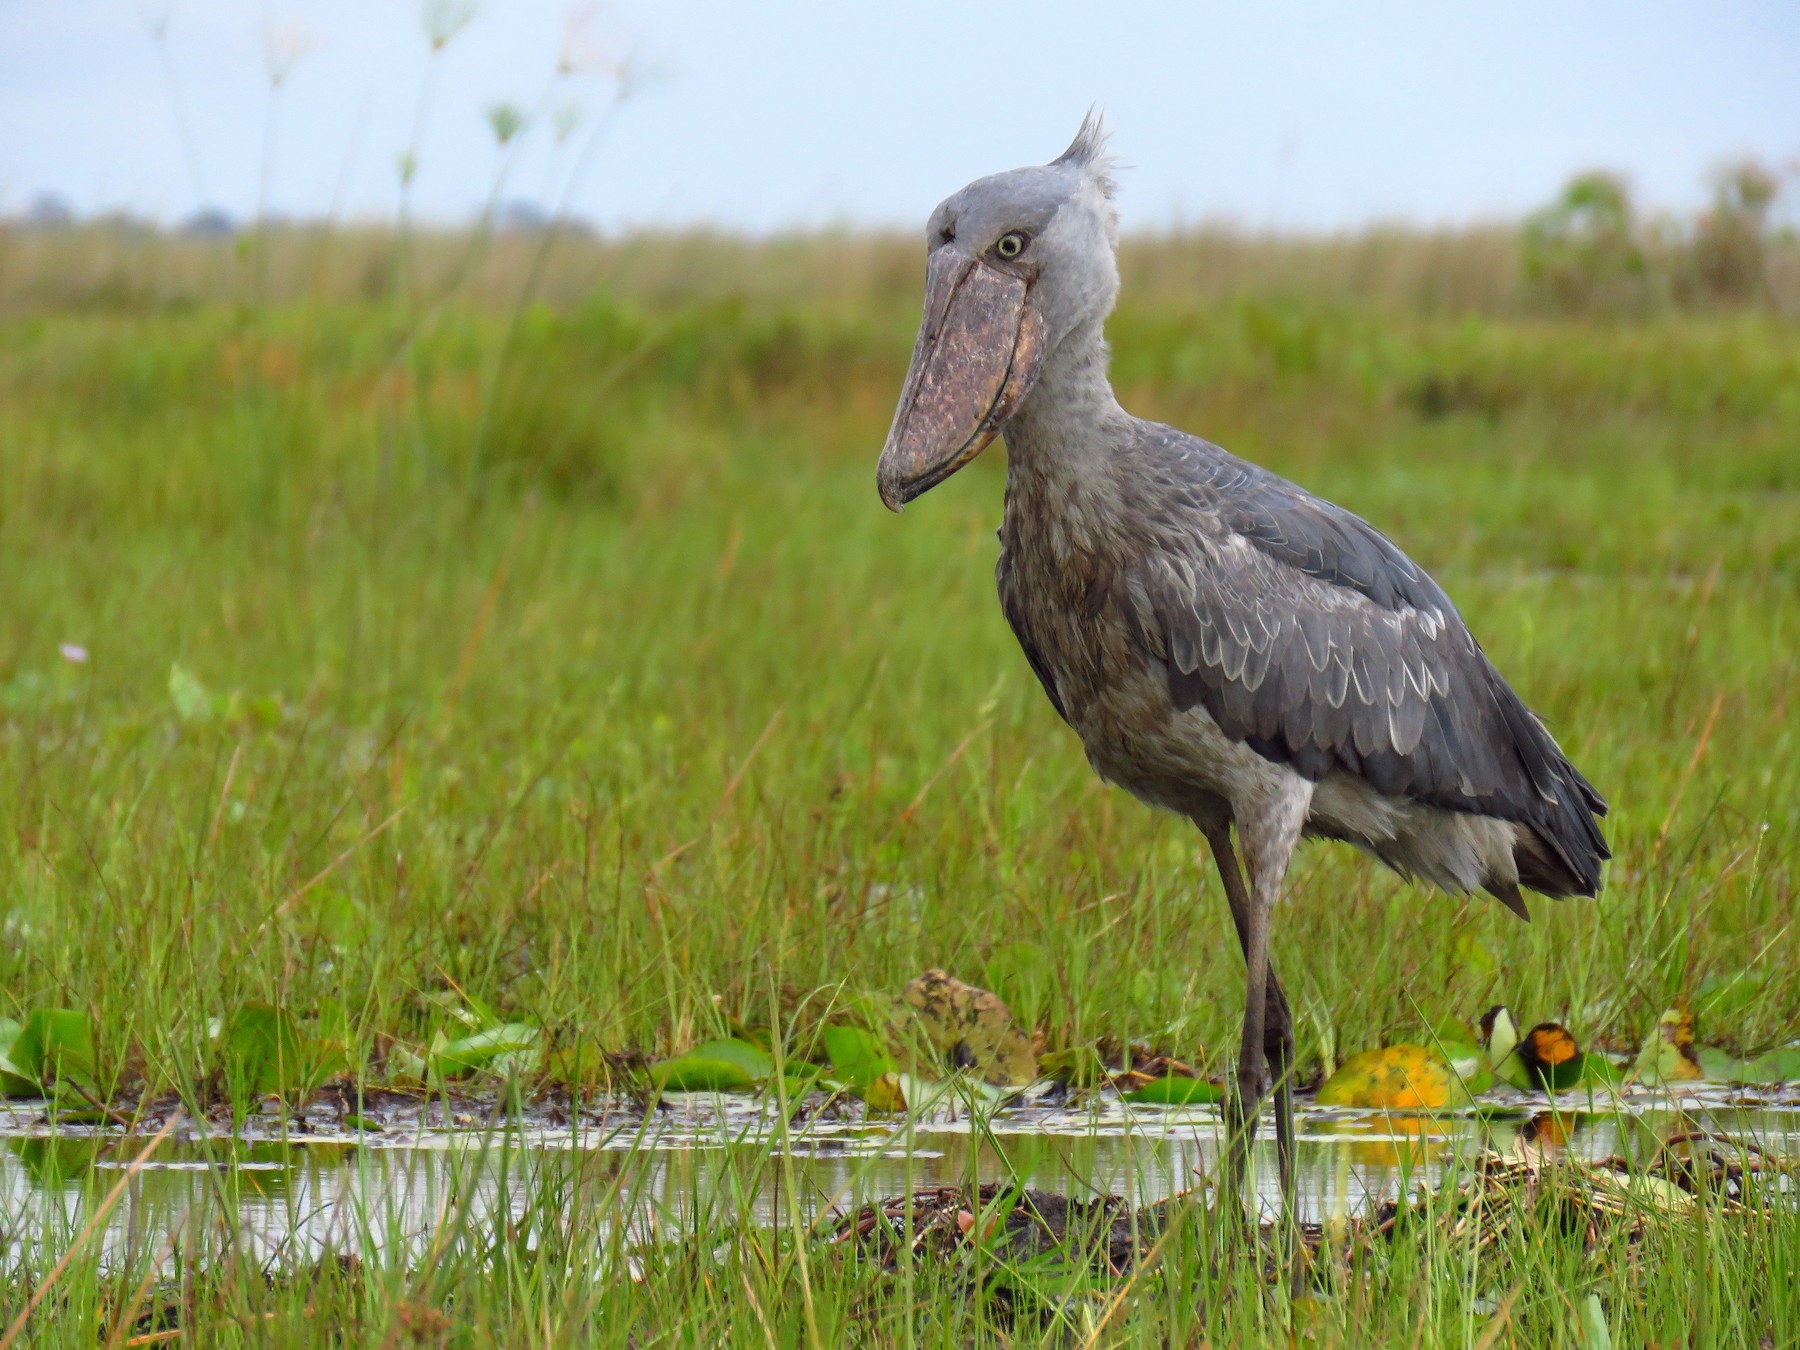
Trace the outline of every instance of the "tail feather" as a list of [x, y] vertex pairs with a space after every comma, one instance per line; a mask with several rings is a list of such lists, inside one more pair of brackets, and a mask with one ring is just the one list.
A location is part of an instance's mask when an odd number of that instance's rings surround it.
[[1554, 898], [1596, 895], [1601, 885], [1601, 864], [1611, 856], [1598, 822], [1608, 811], [1605, 800], [1569, 760], [1543, 723], [1494, 672], [1495, 693], [1520, 760], [1537, 793], [1535, 808], [1526, 812], [1514, 851], [1521, 884]]
[[1486, 890], [1522, 920], [1529, 923], [1532, 917], [1526, 902], [1517, 883], [1490, 880], [1486, 884]]

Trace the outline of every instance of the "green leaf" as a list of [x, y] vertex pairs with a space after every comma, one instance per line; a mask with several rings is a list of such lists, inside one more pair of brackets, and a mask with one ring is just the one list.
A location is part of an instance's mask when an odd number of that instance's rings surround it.
[[[773, 1076], [774, 1068], [772, 1057], [759, 1046], [738, 1038], [726, 1038], [708, 1042], [696, 1047], [677, 1058], [663, 1061], [651, 1068], [652, 1080], [660, 1087], [674, 1091], [736, 1091], [765, 1082]], [[790, 1082], [802, 1081], [805, 1076], [798, 1066], [789, 1066], [788, 1078]]]
[[1469, 1093], [1479, 1095], [1488, 1092], [1496, 1082], [1496, 1075], [1488, 1063], [1486, 1053], [1482, 1048], [1471, 1043], [1439, 1043], [1435, 1048], [1442, 1054]]
[[1483, 1094], [1493, 1086], [1495, 1076], [1489, 1063], [1487, 1050], [1475, 1040], [1469, 1028], [1453, 1016], [1441, 1016], [1432, 1023], [1427, 1044], [1445, 1058], [1454, 1073], [1472, 1094]]
[[1641, 1047], [1632, 1071], [1634, 1078], [1651, 1085], [1705, 1079], [1706, 1073], [1695, 1050], [1693, 1015], [1685, 999], [1677, 999], [1674, 1005], [1661, 1015], [1656, 1031]]
[[1521, 1091], [1536, 1091], [1539, 1085], [1517, 1053], [1521, 1038], [1512, 1015], [1504, 1005], [1496, 1005], [1482, 1018], [1481, 1025], [1488, 1066], [1496, 1077]]
[[336, 948], [345, 949], [367, 945], [370, 925], [366, 908], [340, 887], [327, 886], [319, 889], [294, 917], [294, 924], [300, 931], [312, 931]]
[[767, 1051], [747, 1041], [736, 1038], [726, 1038], [708, 1042], [696, 1047], [690, 1053], [696, 1056], [736, 1064], [757, 1081], [773, 1075], [773, 1060]]
[[352, 1038], [348, 1011], [340, 1000], [329, 997], [321, 997], [316, 1005], [316, 1022], [318, 1038], [322, 1045], [346, 1052]]
[[39, 1093], [39, 1087], [12, 1058], [16, 1042], [23, 1028], [23, 1024], [9, 1019], [0, 1018], [0, 1097], [36, 1097]]
[[1800, 1081], [1800, 1046], [1789, 1046], [1770, 1051], [1746, 1063], [1740, 1081], [1752, 1084], [1779, 1084]]
[[1499, 1080], [1522, 1092], [1534, 1092], [1540, 1089], [1541, 1083], [1535, 1080], [1516, 1054], [1512, 1054], [1493, 1065], [1493, 1072]]
[[727, 1059], [710, 1058], [692, 1051], [679, 1057], [658, 1063], [651, 1068], [652, 1081], [662, 1090], [680, 1092], [726, 1092], [744, 1090], [752, 1087], [760, 1080], [740, 1063]]
[[1695, 1199], [1693, 1195], [1667, 1179], [1648, 1173], [1639, 1172], [1631, 1174], [1625, 1181], [1626, 1190], [1647, 1206], [1666, 1212], [1676, 1212], [1692, 1208]]
[[1218, 1103], [1223, 1097], [1222, 1089], [1205, 1079], [1171, 1076], [1154, 1080], [1121, 1096], [1124, 1101], [1139, 1104], [1188, 1105]]
[[40, 1189], [53, 1191], [79, 1181], [89, 1175], [103, 1151], [114, 1147], [108, 1141], [93, 1137], [59, 1138], [49, 1136], [7, 1140], [7, 1147], [14, 1153], [25, 1172]]
[[896, 1072], [883, 1075], [855, 1090], [870, 1111], [887, 1114], [896, 1114], [906, 1111], [909, 1102], [923, 1101], [933, 1094], [927, 1082], [910, 1075]]
[[388, 1051], [386, 1063], [390, 1072], [405, 1077], [423, 1080], [430, 1075], [430, 1067], [423, 1056], [402, 1046], [394, 1045]]
[[601, 1086], [610, 1089], [617, 1078], [625, 1075], [627, 1071], [616, 1067], [603, 1049], [588, 1040], [565, 1040], [547, 1053], [543, 1067], [546, 1076], [561, 1084], [583, 1087]]
[[246, 725], [256, 730], [268, 730], [280, 724], [283, 714], [283, 706], [279, 697], [274, 695], [246, 695], [238, 691], [234, 691], [221, 702], [216, 700], [213, 708], [232, 724]]
[[1532, 1027], [1521, 1039], [1513, 1057], [1524, 1067], [1529, 1085], [1550, 1092], [1566, 1091], [1584, 1082], [1585, 1058], [1572, 1034], [1559, 1023], [1545, 1022]]
[[1578, 1058], [1579, 1067], [1577, 1084], [1589, 1086], [1616, 1086], [1624, 1081], [1625, 1073], [1604, 1056], [1595, 1052], [1583, 1052]]
[[885, 1076], [896, 1073], [897, 1065], [881, 1040], [872, 1033], [859, 1027], [845, 1026], [827, 1026], [823, 1032], [823, 1041], [835, 1075], [854, 1090], [860, 1093]]
[[822, 1034], [834, 1075], [841, 1081], [873, 1111], [888, 1113], [904, 1111], [907, 1106], [907, 1094], [896, 1062], [880, 1038], [863, 1028], [850, 1026], [827, 1026]]
[[234, 1097], [279, 1095], [287, 1099], [301, 1095], [310, 1088], [318, 1073], [319, 1055], [303, 1036], [293, 1017], [286, 1010], [267, 1003], [247, 1002], [234, 1010], [222, 1030], [220, 1040], [226, 1073]]
[[469, 1035], [435, 1045], [428, 1060], [435, 1072], [445, 1077], [459, 1077], [481, 1070], [501, 1074], [532, 1072], [538, 1065], [541, 1031], [536, 1025], [520, 1023], [501, 1023]]
[[61, 1079], [71, 1079], [92, 1087], [96, 1076], [96, 1060], [90, 1022], [85, 1013], [72, 1009], [37, 1009], [30, 1013], [14, 1041], [9, 1057], [16, 1073], [42, 1089]]
[[57, 1126], [70, 1125], [97, 1125], [110, 1123], [113, 1119], [110, 1113], [101, 1109], [89, 1107], [59, 1107], [51, 1113], [53, 1124]]

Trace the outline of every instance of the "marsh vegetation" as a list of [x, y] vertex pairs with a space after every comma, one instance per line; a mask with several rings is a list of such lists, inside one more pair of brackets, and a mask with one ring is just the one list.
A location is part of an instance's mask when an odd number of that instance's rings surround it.
[[[1001, 462], [996, 452], [897, 522], [876, 501], [871, 474], [916, 322], [917, 250], [890, 240], [416, 236], [400, 292], [392, 235], [275, 230], [240, 243], [89, 228], [0, 234], [0, 1010], [38, 1049], [18, 1094], [60, 1086], [48, 1111], [150, 1131], [175, 1106], [223, 1130], [304, 1089], [485, 1095], [486, 1109], [647, 1099], [654, 1064], [733, 1037], [792, 1065], [831, 1066], [827, 1029], [881, 1024], [871, 1008], [932, 966], [999, 993], [1040, 1061], [1125, 1068], [1167, 1055], [1204, 1077], [1225, 1070], [1235, 1031], [1236, 945], [1195, 835], [1100, 786], [1040, 694], [992, 600]], [[1504, 1001], [1629, 1064], [1677, 997], [1689, 999], [1703, 1044], [1746, 1064], [1800, 1035], [1800, 955], [1793, 936], [1800, 820], [1800, 334], [1791, 315], [1792, 248], [1772, 241], [1757, 294], [1550, 303], [1516, 234], [1481, 231], [1288, 242], [1219, 234], [1131, 242], [1113, 335], [1119, 388], [1133, 410], [1197, 430], [1365, 515], [1441, 578], [1488, 649], [1614, 805], [1606, 892], [1597, 903], [1539, 904], [1529, 927], [1486, 900], [1431, 897], [1332, 847], [1305, 853], [1275, 946], [1296, 1005], [1301, 1077], [1315, 1085], [1358, 1050], [1412, 1040]], [[1091, 1288], [1053, 1257], [1010, 1273], [1043, 1294], [1023, 1321], [960, 1266], [859, 1263], [784, 1206], [753, 1214], [693, 1191], [686, 1240], [621, 1250], [603, 1185], [575, 1169], [536, 1180], [510, 1225], [466, 1226], [421, 1258], [185, 1265], [152, 1235], [121, 1264], [79, 1248], [30, 1324], [46, 1344], [151, 1336], [475, 1344], [497, 1339], [771, 1343], [1232, 1340], [1293, 1332], [1325, 1343], [1562, 1344], [1785, 1344], [1800, 1334], [1788, 1276], [1800, 1255], [1792, 1193], [1748, 1216], [1712, 1192], [1633, 1229], [1584, 1227], [1549, 1209], [1473, 1246], [1419, 1223], [1316, 1297], [1294, 1303], [1198, 1218], [1128, 1284]], [[14, 1234], [0, 1232], [0, 1305], [16, 1312], [45, 1276]]]

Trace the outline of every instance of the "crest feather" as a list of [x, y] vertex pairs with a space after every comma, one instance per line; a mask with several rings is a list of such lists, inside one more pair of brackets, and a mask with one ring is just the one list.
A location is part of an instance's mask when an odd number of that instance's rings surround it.
[[1096, 107], [1090, 107], [1069, 147], [1053, 161], [1052, 165], [1073, 167], [1082, 170], [1107, 198], [1113, 198], [1117, 186], [1115, 173], [1120, 164], [1108, 149], [1110, 134], [1105, 125], [1104, 114]]

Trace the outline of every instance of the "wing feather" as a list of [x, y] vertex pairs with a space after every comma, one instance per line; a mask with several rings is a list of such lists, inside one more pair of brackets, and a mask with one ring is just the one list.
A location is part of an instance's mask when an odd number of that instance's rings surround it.
[[1151, 461], [1165, 481], [1151, 483], [1139, 514], [1150, 523], [1147, 545], [1125, 581], [1140, 627], [1157, 634], [1147, 649], [1165, 663], [1176, 707], [1203, 706], [1225, 733], [1317, 780], [1336, 770], [1363, 775], [1380, 791], [1527, 824], [1566, 871], [1570, 889], [1592, 894], [1607, 850], [1596, 821], [1606, 806], [1481, 651], [1448, 598], [1425, 571], [1361, 519], [1209, 444], [1169, 431]]

